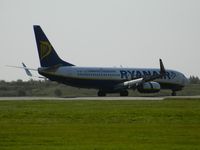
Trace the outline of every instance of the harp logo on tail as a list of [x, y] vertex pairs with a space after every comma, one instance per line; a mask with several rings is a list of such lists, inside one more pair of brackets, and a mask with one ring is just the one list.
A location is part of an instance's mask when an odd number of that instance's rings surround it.
[[45, 41], [40, 41], [40, 54], [41, 60], [48, 56], [51, 52], [52, 51], [52, 47], [49, 42]]

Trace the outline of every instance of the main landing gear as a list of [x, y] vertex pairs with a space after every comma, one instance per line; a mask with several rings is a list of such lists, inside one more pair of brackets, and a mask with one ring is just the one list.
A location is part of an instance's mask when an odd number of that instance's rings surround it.
[[172, 91], [171, 95], [174, 96], [176, 96], [176, 91]]
[[129, 94], [127, 90], [122, 91], [120, 92], [120, 96], [128, 96], [128, 94]]
[[99, 90], [97, 94], [98, 94], [99, 97], [103, 97], [107, 95], [106, 94], [104, 91], [100, 90]]
[[[97, 94], [99, 97], [103, 97], [106, 96], [106, 92], [102, 90], [99, 90]], [[122, 90], [124, 91], [120, 91], [120, 96], [128, 96], [128, 94], [129, 94], [127, 90]]]

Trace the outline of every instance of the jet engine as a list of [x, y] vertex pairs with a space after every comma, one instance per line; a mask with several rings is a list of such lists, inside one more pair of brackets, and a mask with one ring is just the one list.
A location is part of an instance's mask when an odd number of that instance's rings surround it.
[[137, 90], [141, 93], [155, 93], [159, 92], [161, 88], [159, 83], [155, 82], [146, 82], [142, 84], [137, 87]]

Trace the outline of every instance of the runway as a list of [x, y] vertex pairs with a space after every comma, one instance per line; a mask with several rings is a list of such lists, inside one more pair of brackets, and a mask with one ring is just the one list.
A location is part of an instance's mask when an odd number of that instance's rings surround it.
[[63, 98], [53, 97], [0, 97], [0, 101], [5, 100], [100, 100], [98, 101], [105, 100], [156, 100], [160, 101], [158, 100], [173, 99], [200, 99], [200, 96], [174, 96], [176, 97], [171, 96], [167, 96], [165, 97], [67, 97]]

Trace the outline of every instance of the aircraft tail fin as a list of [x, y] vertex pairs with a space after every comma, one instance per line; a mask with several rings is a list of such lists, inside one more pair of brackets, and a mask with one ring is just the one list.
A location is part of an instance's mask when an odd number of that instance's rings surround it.
[[64, 66], [74, 66], [74, 65], [64, 61], [58, 56], [55, 50], [51, 44], [43, 31], [40, 26], [36, 25], [33, 26], [36, 40], [37, 47], [39, 56], [40, 62], [41, 67], [50, 67], [59, 65]]

